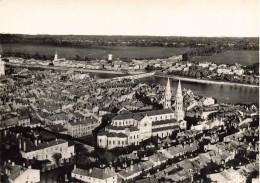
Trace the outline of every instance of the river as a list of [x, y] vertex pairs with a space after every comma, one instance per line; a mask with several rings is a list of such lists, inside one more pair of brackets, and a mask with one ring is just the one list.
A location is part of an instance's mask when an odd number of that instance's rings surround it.
[[[217, 102], [228, 103], [232, 104], [241, 103], [245, 104], [258, 103], [259, 105], [259, 88], [257, 87], [236, 86], [228, 85], [213, 84], [199, 83], [192, 82], [186, 81], [182, 81], [181, 83], [182, 89], [189, 89], [195, 94], [201, 96], [213, 97], [213, 98], [217, 99]], [[149, 85], [153, 84], [157, 84], [166, 85], [167, 82], [167, 78], [158, 77], [154, 76], [154, 77], [139, 79], [140, 84], [141, 83], [145, 83]], [[100, 73], [91, 73], [91, 76], [95, 76], [99, 78], [110, 78], [115, 77], [115, 75]], [[170, 79], [172, 91], [176, 92], [175, 91], [177, 87], [178, 81], [174, 80], [175, 79]]]
[[[253, 103], [258, 103], [259, 105], [259, 88], [257, 88], [238, 86], [218, 85], [214, 84], [194, 83], [195, 82], [182, 81], [181, 83], [182, 89], [189, 89], [194, 92], [193, 93], [197, 95], [211, 97], [215, 98], [218, 102], [229, 103], [233, 104], [240, 103], [248, 104]], [[145, 78], [140, 80], [141, 83], [152, 84], [157, 84], [166, 85], [167, 81], [167, 78], [153, 77], [149, 77], [151, 78]], [[170, 78], [170, 82], [172, 90], [175, 91], [177, 87], [178, 81], [171, 79]]]

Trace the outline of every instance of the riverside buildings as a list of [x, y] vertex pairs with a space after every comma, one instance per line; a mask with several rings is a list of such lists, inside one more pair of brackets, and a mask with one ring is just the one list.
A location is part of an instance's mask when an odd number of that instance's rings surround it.
[[168, 80], [165, 93], [164, 104], [164, 109], [141, 112], [134, 113], [130, 112], [118, 115], [113, 118], [111, 124], [107, 126], [105, 131], [98, 134], [97, 137], [97, 143], [99, 147], [111, 149], [111, 148], [128, 146], [132, 144], [137, 145], [142, 141], [147, 139], [153, 136], [158, 136], [162, 138], [171, 135], [173, 131], [181, 129], [186, 129], [186, 122], [184, 119], [183, 103], [183, 99], [180, 81], [177, 89], [175, 104], [174, 103], [175, 110], [172, 109], [171, 100], [172, 97], [169, 79]]

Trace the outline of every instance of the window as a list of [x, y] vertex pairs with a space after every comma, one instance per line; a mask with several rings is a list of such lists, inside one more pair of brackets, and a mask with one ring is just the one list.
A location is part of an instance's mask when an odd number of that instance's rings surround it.
[[113, 139], [113, 144], [115, 144], [115, 141]]
[[122, 141], [122, 145], [124, 145], [124, 141]]
[[111, 144], [111, 141], [109, 141], [109, 144]]
[[100, 139], [100, 144], [102, 141], [102, 139]]
[[120, 145], [120, 141], [118, 141], [119, 146]]
[[137, 137], [138, 139], [138, 134]]

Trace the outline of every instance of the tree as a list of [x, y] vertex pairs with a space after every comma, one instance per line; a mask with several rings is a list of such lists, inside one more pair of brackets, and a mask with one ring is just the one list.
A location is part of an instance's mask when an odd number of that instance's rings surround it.
[[181, 55], [183, 56], [182, 57], [183, 61], [188, 61], [188, 55], [189, 54], [185, 53]]
[[196, 78], [200, 78], [201, 76], [200, 72], [198, 71], [196, 74]]
[[54, 153], [52, 156], [53, 159], [58, 166], [60, 162], [60, 160], [62, 157], [63, 156], [59, 153]]
[[254, 82], [254, 77], [252, 75], [249, 80], [250, 84], [253, 84]]

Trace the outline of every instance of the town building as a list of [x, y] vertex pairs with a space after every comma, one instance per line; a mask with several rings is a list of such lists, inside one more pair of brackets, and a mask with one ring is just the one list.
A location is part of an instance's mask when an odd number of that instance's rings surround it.
[[113, 57], [112, 54], [108, 54], [108, 61], [112, 61], [113, 60], [112, 57]]
[[63, 62], [67, 60], [64, 58], [58, 58], [58, 55], [57, 50], [55, 53], [53, 62], [54, 66], [62, 64], [59, 62]]
[[75, 153], [74, 149], [74, 145], [70, 145], [67, 141], [60, 139], [53, 140], [48, 142], [42, 142], [38, 139], [34, 139], [34, 143], [30, 140], [26, 138], [22, 137], [19, 140], [19, 146], [20, 152], [23, 158], [28, 159], [46, 160], [50, 160], [53, 163], [55, 163], [54, 158], [53, 160], [52, 156], [57, 153], [61, 154], [61, 158], [60, 161], [63, 162], [67, 162]]
[[230, 169], [225, 170], [219, 173], [211, 174], [209, 176], [212, 181], [219, 183], [224, 183], [222, 182], [229, 183], [246, 183], [246, 178], [241, 171], [233, 169], [234, 168], [230, 168]]
[[97, 119], [91, 116], [89, 117], [80, 118], [77, 120], [69, 121], [67, 124], [68, 134], [72, 136], [73, 137], [81, 137], [92, 133], [92, 129], [93, 130], [100, 125], [100, 121]]
[[6, 175], [8, 177], [8, 181], [11, 183], [36, 183], [40, 182], [40, 170], [28, 168], [19, 165], [15, 165], [13, 161], [12, 163], [7, 163], [4, 165], [3, 166], [1, 170], [2, 174]]
[[75, 167], [74, 167], [73, 171], [72, 169], [71, 177], [76, 179], [82, 181], [89, 183], [117, 183], [117, 175], [112, 169], [107, 167], [108, 168], [91, 168], [88, 170], [82, 169]]
[[183, 99], [180, 82], [178, 85], [175, 103], [175, 110], [171, 109], [171, 92], [170, 85], [168, 79], [165, 95], [164, 105], [164, 109], [147, 111], [134, 113], [130, 112], [117, 115], [112, 120], [111, 125], [107, 126], [105, 131], [98, 134], [97, 137], [97, 144], [99, 147], [111, 149], [111, 148], [128, 146], [132, 144], [137, 145], [142, 141], [147, 139], [153, 136], [157, 136], [163, 138], [171, 135], [175, 131], [181, 129], [186, 129], [186, 122], [184, 119], [183, 103]]

